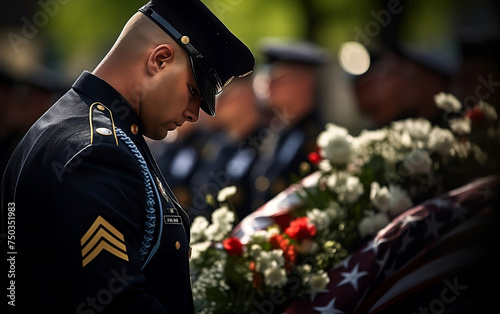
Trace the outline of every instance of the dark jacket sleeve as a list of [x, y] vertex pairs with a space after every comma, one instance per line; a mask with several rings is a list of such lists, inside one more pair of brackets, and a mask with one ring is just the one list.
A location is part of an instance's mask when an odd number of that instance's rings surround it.
[[144, 237], [146, 198], [144, 180], [138, 164], [126, 147], [107, 144], [90, 145], [75, 155], [65, 167], [53, 195], [53, 222], [58, 255], [56, 258], [66, 281], [65, 286], [72, 290], [69, 295], [74, 295], [73, 303], [77, 313], [170, 313], [166, 307], [148, 291], [146, 281], [141, 269], [142, 264], [140, 251]]

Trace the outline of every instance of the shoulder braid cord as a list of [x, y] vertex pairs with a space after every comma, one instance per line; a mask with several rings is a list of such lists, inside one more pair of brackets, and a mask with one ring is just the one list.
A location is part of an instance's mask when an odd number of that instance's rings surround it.
[[141, 270], [147, 265], [152, 257], [156, 252], [160, 244], [161, 234], [162, 236], [163, 223], [160, 218], [160, 227], [158, 239], [155, 245], [151, 250], [148, 257], [148, 250], [151, 246], [151, 242], [153, 239], [154, 230], [156, 223], [155, 208], [154, 210], [155, 200], [154, 195], [156, 194], [160, 210], [160, 217], [163, 217], [163, 211], [159, 194], [157, 189], [154, 183], [153, 178], [142, 155], [132, 140], [120, 129], [116, 127], [116, 134], [121, 141], [128, 147], [137, 161], [144, 179], [146, 198], [146, 212], [145, 233], [141, 245], [140, 252], [143, 263]]

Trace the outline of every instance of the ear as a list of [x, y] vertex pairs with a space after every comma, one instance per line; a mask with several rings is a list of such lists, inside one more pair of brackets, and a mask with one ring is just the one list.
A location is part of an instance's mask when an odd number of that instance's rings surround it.
[[154, 48], [150, 53], [148, 57], [147, 68], [149, 74], [153, 75], [164, 68], [168, 63], [172, 62], [174, 54], [174, 47], [169, 44], [163, 44]]

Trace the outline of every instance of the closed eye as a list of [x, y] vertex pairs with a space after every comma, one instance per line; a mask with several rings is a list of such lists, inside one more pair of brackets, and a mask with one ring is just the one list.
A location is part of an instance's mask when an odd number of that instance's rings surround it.
[[195, 95], [200, 97], [201, 99], [201, 95], [197, 89], [190, 85], [188, 85], [189, 91], [190, 94], [194, 96], [195, 96]]

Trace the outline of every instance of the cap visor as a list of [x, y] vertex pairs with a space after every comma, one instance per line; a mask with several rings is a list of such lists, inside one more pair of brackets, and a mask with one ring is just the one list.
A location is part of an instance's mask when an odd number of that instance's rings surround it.
[[205, 75], [202, 67], [198, 65], [196, 61], [194, 61], [192, 57], [190, 57], [192, 70], [197, 84], [198, 89], [203, 99], [201, 103], [200, 108], [210, 116], [215, 116], [215, 104], [216, 88], [214, 83], [209, 79], [207, 75]]

